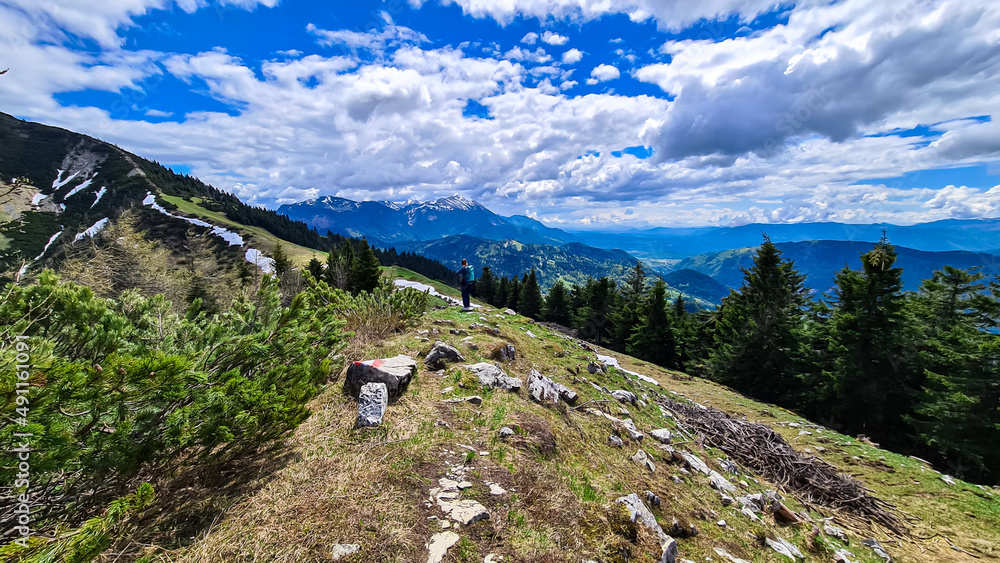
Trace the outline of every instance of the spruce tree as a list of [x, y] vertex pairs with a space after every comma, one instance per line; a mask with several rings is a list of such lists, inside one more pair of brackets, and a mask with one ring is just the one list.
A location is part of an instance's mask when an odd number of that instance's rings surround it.
[[507, 276], [502, 276], [497, 284], [491, 304], [499, 308], [505, 308], [508, 299], [509, 289], [509, 282]]
[[987, 294], [982, 273], [947, 266], [922, 283], [915, 303], [916, 317], [921, 320], [922, 345], [920, 359], [925, 379], [914, 408], [914, 414], [905, 418], [917, 432], [917, 439], [936, 461], [947, 463], [954, 474], [995, 482], [1000, 476], [1000, 406], [1000, 387], [996, 367], [1000, 362], [1000, 337], [993, 333], [997, 323], [998, 301]]
[[626, 350], [633, 333], [642, 320], [642, 313], [641, 309], [646, 295], [646, 277], [642, 262], [637, 262], [621, 289], [616, 295], [615, 306], [609, 313], [609, 321], [611, 325], [609, 347], [620, 350]]
[[323, 265], [314, 254], [307, 266], [308, 271], [312, 275], [313, 279], [318, 280], [322, 278], [323, 274]]
[[666, 292], [666, 283], [662, 280], [657, 280], [642, 305], [641, 321], [634, 329], [628, 344], [627, 353], [652, 362], [664, 367], [673, 368], [677, 367], [676, 339], [667, 311]]
[[354, 256], [350, 271], [349, 280], [349, 286], [352, 293], [357, 294], [363, 291], [371, 293], [378, 285], [381, 275], [380, 264], [371, 247], [365, 239], [360, 240], [360, 248]]
[[497, 282], [489, 266], [483, 266], [480, 277], [476, 282], [476, 292], [486, 303], [494, 304]]
[[517, 276], [513, 276], [508, 286], [508, 290], [506, 306], [507, 307], [516, 311], [519, 312], [519, 301], [521, 284]]
[[768, 401], [788, 400], [797, 372], [796, 359], [799, 343], [799, 330], [807, 299], [804, 287], [804, 276], [798, 273], [793, 262], [782, 258], [782, 254], [765, 234], [763, 243], [758, 249], [751, 269], [743, 269], [744, 281], [739, 291], [733, 291], [724, 299], [718, 311], [715, 326], [714, 349], [710, 355], [710, 373], [714, 379], [757, 398]]
[[273, 251], [274, 271], [275, 276], [280, 280], [292, 269], [292, 263], [285, 252], [280, 242], [277, 242]]
[[569, 328], [571, 324], [571, 309], [570, 298], [565, 284], [562, 280], [558, 280], [551, 288], [546, 298], [543, 313], [543, 317], [545, 321], [555, 323]]
[[893, 267], [898, 256], [884, 235], [873, 249], [861, 257], [862, 270], [853, 270], [845, 266], [836, 276], [836, 299], [830, 323], [830, 350], [833, 361], [832, 386], [833, 403], [831, 411], [839, 420], [846, 432], [873, 434], [886, 443], [897, 445], [904, 440], [905, 428], [901, 417], [912, 410], [916, 377], [913, 368], [913, 353], [909, 345], [915, 337], [909, 329], [904, 310], [904, 296], [901, 291], [901, 268]]
[[521, 286], [518, 304], [520, 308], [518, 311], [522, 315], [539, 320], [542, 307], [542, 297], [540, 288], [537, 279], [536, 271], [533, 267], [525, 277], [525, 281]]

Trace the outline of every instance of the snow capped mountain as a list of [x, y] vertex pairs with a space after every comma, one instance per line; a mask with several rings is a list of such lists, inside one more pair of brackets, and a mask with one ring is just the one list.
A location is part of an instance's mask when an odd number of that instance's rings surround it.
[[352, 236], [363, 236], [377, 245], [388, 247], [397, 242], [408, 241], [434, 240], [447, 236], [463, 234], [494, 240], [512, 239], [527, 243], [546, 244], [560, 244], [576, 239], [570, 235], [554, 229], [545, 229], [541, 224], [527, 225], [520, 221], [501, 217], [474, 200], [460, 195], [454, 195], [427, 202], [412, 200], [404, 202], [374, 201], [358, 202], [332, 196], [326, 196], [295, 204], [281, 206], [277, 211], [292, 219], [302, 221], [322, 234], [328, 230], [334, 233]]

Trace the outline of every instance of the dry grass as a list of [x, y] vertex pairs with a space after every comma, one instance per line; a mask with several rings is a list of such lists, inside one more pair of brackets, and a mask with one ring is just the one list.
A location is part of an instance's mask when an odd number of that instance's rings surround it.
[[[650, 444], [627, 441], [623, 450], [608, 446], [607, 437], [616, 431], [611, 421], [574, 409], [544, 408], [529, 401], [527, 394], [457, 388], [461, 370], [421, 370], [404, 397], [389, 407], [384, 426], [373, 431], [354, 430], [357, 405], [334, 384], [310, 404], [314, 415], [299, 427], [273, 465], [228, 478], [249, 481], [232, 506], [206, 505], [197, 539], [190, 547], [164, 552], [159, 560], [176, 562], [227, 561], [327, 562], [333, 543], [360, 543], [363, 551], [343, 562], [426, 561], [426, 542], [441, 529], [431, 516], [443, 516], [437, 507], [424, 505], [429, 489], [455, 465], [465, 463], [473, 486], [462, 494], [486, 505], [491, 518], [459, 531], [464, 541], [449, 552], [446, 562], [480, 562], [487, 554], [504, 555], [504, 562], [659, 561], [655, 538], [623, 519], [613, 500], [623, 495], [651, 490], [663, 500], [652, 511], [667, 531], [675, 520], [686, 530], [693, 524], [698, 535], [679, 539], [681, 557], [697, 561], [718, 557], [715, 546], [750, 561], [777, 562], [783, 558], [762, 545], [764, 535], [782, 537], [798, 545], [810, 560], [827, 561], [832, 557], [822, 544], [814, 548], [808, 536], [812, 526], [779, 526], [769, 514], [757, 525], [723, 504], [704, 476], [687, 472], [667, 453]], [[966, 484], [949, 490], [930, 469], [922, 473], [915, 462], [874, 449], [827, 430], [800, 437], [796, 428], [773, 426], [796, 448], [824, 446], [823, 458], [857, 477], [906, 512], [923, 516], [913, 537], [893, 537], [875, 528], [857, 530], [855, 538], [875, 536], [901, 561], [974, 561], [971, 556], [949, 548], [949, 540], [982, 558], [995, 557], [1000, 528], [997, 501], [977, 498]], [[617, 374], [591, 376], [584, 368], [593, 355], [551, 331], [520, 318], [498, 319], [487, 309], [488, 322], [501, 324], [499, 337], [482, 330], [468, 331], [479, 350], [470, 349], [435, 320], [451, 321], [463, 329], [480, 318], [450, 309], [428, 315], [416, 329], [440, 329], [437, 337], [461, 348], [468, 362], [490, 361], [489, 354], [501, 344], [514, 343], [519, 358], [504, 369], [521, 378], [534, 368], [579, 392], [579, 404], [595, 405], [621, 419], [620, 406], [582, 380], [585, 376], [613, 389], [622, 388], [649, 395], [658, 391], [676, 400], [685, 397], [767, 425], [801, 420], [782, 410], [750, 401], [711, 383], [619, 358], [629, 368], [657, 378], [665, 386], [655, 390]], [[381, 342], [359, 343], [351, 359], [424, 354], [430, 346], [410, 331]], [[647, 408], [625, 407], [641, 431], [671, 426], [651, 400]], [[719, 472], [723, 453], [693, 441], [675, 446], [690, 450]], [[748, 483], [742, 494], [779, 488], [747, 473], [730, 478]], [[443, 398], [475, 394], [484, 398], [481, 406], [443, 404]], [[641, 447], [658, 465], [653, 474], [629, 459]], [[853, 540], [849, 547], [860, 562], [873, 563], [880, 559]], [[517, 430], [509, 441], [498, 440], [496, 430], [505, 425]], [[509, 494], [492, 497], [484, 481], [499, 483]], [[785, 503], [797, 511], [807, 510], [787, 494]], [[468, 456], [464, 445], [490, 454]], [[556, 345], [565, 353], [558, 356], [552, 352]], [[725, 518], [726, 529], [715, 523]], [[527, 337], [529, 329], [540, 338]]]

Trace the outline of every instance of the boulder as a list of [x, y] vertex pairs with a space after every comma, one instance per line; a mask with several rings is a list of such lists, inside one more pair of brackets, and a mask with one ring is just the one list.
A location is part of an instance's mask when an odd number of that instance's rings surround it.
[[344, 385], [346, 391], [353, 397], [358, 397], [363, 385], [367, 383], [384, 383], [391, 399], [396, 399], [405, 392], [410, 381], [417, 371], [417, 361], [405, 355], [399, 355], [391, 358], [353, 362], [348, 368]]
[[505, 439], [509, 438], [514, 435], [514, 431], [510, 428], [505, 426], [498, 430], [498, 435], [500, 439]]
[[432, 349], [425, 358], [425, 363], [432, 368], [436, 369], [440, 369], [444, 368], [446, 362], [466, 361], [464, 356], [455, 348], [441, 341], [437, 341]]
[[563, 385], [556, 383], [550, 379], [542, 375], [536, 370], [532, 369], [529, 373], [528, 378], [528, 390], [532, 399], [538, 402], [556, 404], [563, 400], [570, 404], [574, 404], [578, 397], [576, 392]]
[[645, 467], [652, 472], [655, 472], [655, 464], [645, 451], [640, 449], [633, 455], [631, 459], [640, 465]]
[[611, 446], [620, 448], [623, 447], [623, 441], [618, 436], [614, 435], [609, 435], [608, 442]]
[[478, 378], [481, 385], [491, 388], [496, 388], [511, 392], [516, 392], [522, 387], [522, 379], [508, 376], [498, 367], [489, 363], [481, 362], [466, 367]]
[[357, 552], [362, 548], [359, 544], [334, 544], [331, 549], [331, 559], [335, 561]]
[[623, 403], [636, 404], [637, 398], [635, 394], [629, 391], [619, 389], [611, 392], [612, 397]]
[[657, 429], [649, 432], [649, 435], [655, 439], [663, 444], [670, 444], [672, 439], [672, 433], [667, 429]]
[[361, 428], [379, 426], [383, 419], [388, 402], [388, 393], [386, 384], [379, 382], [377, 383], [367, 383], [362, 386], [359, 395], [359, 410], [357, 418], [357, 427]]
[[638, 431], [634, 423], [631, 419], [625, 419], [620, 421], [619, 422], [620, 426], [625, 429], [628, 434], [629, 434], [630, 438], [636, 441], [642, 441], [644, 435]]
[[731, 483], [723, 476], [714, 470], [710, 470], [709, 477], [712, 487], [723, 493], [735, 493], [737, 490], [736, 486]]

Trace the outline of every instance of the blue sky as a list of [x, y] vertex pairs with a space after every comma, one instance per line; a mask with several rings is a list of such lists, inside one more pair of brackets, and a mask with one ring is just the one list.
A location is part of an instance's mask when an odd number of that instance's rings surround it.
[[422, 200], [462, 193], [503, 214], [528, 214], [552, 225], [572, 229], [821, 221], [913, 223], [947, 218], [1000, 216], [1000, 71], [1000, 9], [995, 2], [919, 1], [888, 4], [849, 0], [778, 4], [765, 0], [714, 0], [696, 3], [677, 0], [361, 0], [337, 3], [306, 0], [0, 0], [0, 67], [12, 69], [0, 81], [0, 111], [94, 135], [198, 177], [255, 204], [271, 207], [328, 194], [355, 199]]

